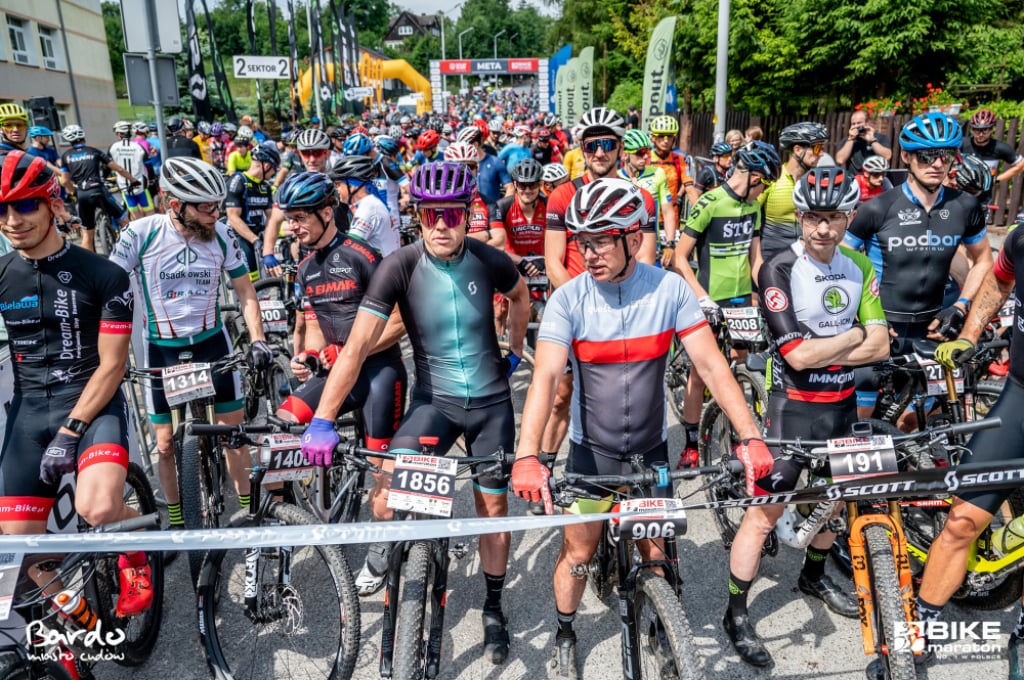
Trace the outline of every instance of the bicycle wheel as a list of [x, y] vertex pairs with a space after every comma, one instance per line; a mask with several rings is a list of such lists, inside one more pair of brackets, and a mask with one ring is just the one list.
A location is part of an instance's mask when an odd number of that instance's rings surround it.
[[94, 241], [94, 245], [97, 254], [107, 257], [111, 254], [117, 241], [117, 237], [110, 217], [101, 209], [96, 209], [96, 219]]
[[635, 625], [639, 644], [637, 650], [640, 669], [639, 678], [652, 680], [667, 678], [677, 678], [681, 680], [697, 680], [705, 677], [703, 661], [697, 650], [693, 632], [680, 602], [672, 588], [665, 579], [649, 571], [641, 571], [638, 576], [635, 598]]
[[768, 395], [765, 384], [765, 375], [751, 371], [743, 365], [736, 365], [733, 370], [734, 375], [743, 393], [749, 409], [754, 417], [759, 428], [763, 428], [765, 418], [767, 414]]
[[[254, 611], [247, 609], [245, 593], [248, 550], [211, 550], [205, 559], [198, 586], [198, 608], [200, 636], [210, 670], [218, 680], [258, 677], [274, 678], [289, 677], [296, 667], [316, 669], [303, 672], [304, 677], [349, 678], [354, 670], [360, 639], [360, 611], [353, 578], [343, 552], [335, 546], [293, 546], [260, 549], [254, 566], [249, 564], [250, 573], [257, 577], [259, 586], [253, 602]], [[313, 517], [295, 506], [276, 502], [270, 504], [261, 525], [308, 525], [317, 523]], [[253, 526], [253, 518], [243, 509], [229, 523], [233, 528]]]
[[588, 580], [592, 590], [599, 600], [603, 600], [609, 596], [618, 582], [617, 573], [617, 562], [614, 544], [609, 534], [610, 529], [607, 523], [603, 529], [602, 538], [598, 544], [597, 549], [588, 566]]
[[[212, 466], [210, 459], [209, 440], [204, 437], [197, 437], [193, 435], [184, 435], [180, 447], [175, 445], [175, 454], [177, 463], [179, 495], [185, 527], [190, 530], [214, 528], [218, 526], [218, 510], [215, 506], [213, 481], [209, 473]], [[188, 558], [191, 578], [194, 586], [199, 575], [203, 560], [203, 551], [188, 550]]]
[[[153, 602], [150, 608], [135, 616], [117, 617], [116, 609], [120, 586], [119, 579], [118, 556], [111, 556], [97, 562], [95, 579], [98, 601], [90, 603], [102, 619], [106, 630], [122, 630], [127, 638], [117, 649], [117, 653], [123, 653], [123, 659], [115, 659], [116, 663], [125, 666], [138, 666], [147, 661], [156, 643], [161, 630], [164, 583], [163, 553], [159, 551], [147, 551], [146, 555], [151, 572]], [[152, 488], [141, 467], [130, 462], [124, 488], [124, 500], [126, 505], [144, 515], [158, 511]]]
[[[730, 458], [733, 446], [739, 444], [739, 438], [718, 403], [712, 399], [705, 407], [699, 426], [698, 445], [702, 466], [715, 465]], [[745, 512], [745, 508], [719, 507], [711, 512], [722, 539], [724, 547], [728, 549], [732, 544]], [[738, 473], [719, 480], [704, 490], [709, 501], [719, 501], [746, 497], [744, 473]]]
[[677, 337], [674, 337], [669, 361], [667, 365], [664, 381], [668, 398], [669, 406], [679, 422], [683, 422], [683, 403], [691, 365], [689, 359]]
[[916, 672], [913, 653], [908, 638], [896, 639], [895, 622], [906, 620], [892, 546], [884, 525], [876, 524], [867, 527], [864, 531], [866, 547], [866, 556], [871, 582], [874, 605], [874, 626], [877, 645], [879, 637], [888, 652], [879, 655], [888, 678], [895, 680], [916, 680]]
[[429, 542], [414, 542], [409, 548], [406, 560], [402, 567], [400, 600], [398, 604], [397, 629], [395, 635], [394, 668], [393, 678], [404, 680], [422, 677], [424, 659], [426, 603], [434, 578], [433, 544]]
[[72, 680], [68, 672], [59, 662], [50, 660], [39, 662], [23, 660], [17, 654], [12, 652], [0, 657], [0, 680]]
[[989, 413], [1002, 393], [1005, 382], [1003, 381], [982, 380], [975, 385], [974, 392], [974, 415], [973, 420], [979, 420], [987, 417]]

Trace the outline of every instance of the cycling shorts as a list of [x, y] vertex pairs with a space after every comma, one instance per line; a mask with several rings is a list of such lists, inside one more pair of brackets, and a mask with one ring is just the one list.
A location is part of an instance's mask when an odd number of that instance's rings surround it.
[[[147, 342], [145, 352], [145, 365], [152, 369], [157, 369], [180, 364], [179, 355], [183, 352], [192, 352], [192, 363], [213, 363], [230, 355], [232, 352], [226, 330], [221, 328], [221, 332], [195, 344], [184, 346], [165, 346]], [[238, 372], [233, 370], [228, 372], [214, 372], [212, 377], [215, 390], [215, 413], [227, 413], [239, 410], [243, 407], [243, 403], [240, 379]], [[147, 405], [151, 422], [155, 424], [171, 424], [170, 408], [166, 401], [161, 378], [157, 373], [149, 382]]]
[[[18, 393], [14, 394], [8, 414], [3, 447], [0, 453], [0, 521], [46, 521], [61, 484], [47, 485], [39, 479], [40, 464], [43, 453], [71, 412], [81, 395], [82, 386], [73, 389], [29, 395]], [[127, 469], [129, 460], [128, 421], [127, 403], [119, 389], [108, 404], [93, 420], [80, 440], [78, 451], [78, 472], [99, 462], [113, 462]]]
[[468, 455], [486, 456], [495, 453], [500, 448], [505, 451], [508, 459], [501, 473], [481, 476], [474, 481], [474, 488], [485, 493], [500, 494], [507, 493], [515, 440], [515, 423], [512, 402], [509, 396], [484, 401], [480, 406], [458, 404], [414, 388], [408, 409], [392, 441], [391, 450], [398, 453], [421, 453], [420, 437], [438, 437], [437, 453], [447, 452], [460, 435], [464, 436]]
[[[249, 273], [249, 277], [251, 281], [255, 281], [259, 279], [259, 262], [256, 255], [255, 249], [255, 245], [239, 235], [236, 235], [236, 240], [241, 251], [244, 256]], [[262, 241], [258, 238], [255, 244], [259, 245], [262, 252]], [[260, 257], [263, 256], [261, 251]]]
[[143, 189], [134, 194], [130, 191], [124, 191], [124, 200], [129, 211], [133, 210], [150, 211], [154, 209], [154, 205], [152, 201], [151, 195], [148, 189]]
[[124, 206], [115, 201], [108, 191], [104, 189], [100, 191], [79, 192], [77, 200], [78, 214], [81, 220], [83, 229], [92, 230], [96, 228], [96, 210], [103, 210], [116, 225], [128, 215]]
[[[408, 378], [399, 347], [395, 346], [367, 358], [352, 390], [339, 410], [339, 415], [361, 408], [366, 428], [367, 449], [387, 450], [401, 422], [407, 389]], [[285, 400], [280, 408], [294, 415], [300, 423], [309, 424], [319, 403], [327, 376], [314, 376], [297, 387]]]
[[[588, 475], [628, 475], [634, 472], [630, 459], [605, 455], [581, 444], [570, 442], [570, 450], [566, 465], [566, 472]], [[608, 488], [586, 484], [582, 484], [577, 487], [594, 494], [609, 493], [603, 500], [578, 499], [564, 511], [573, 514], [588, 514], [609, 512], [615, 504], [614, 495]], [[645, 467], [658, 462], [668, 464], [668, 444], [664, 442], [643, 454], [643, 459]], [[672, 497], [672, 486], [662, 489], [655, 487], [652, 491], [656, 497]]]
[[[774, 392], [769, 399], [766, 422], [766, 438], [773, 438], [822, 440], [851, 434], [851, 425], [857, 420], [856, 409], [856, 400], [852, 395], [847, 399], [836, 403], [805, 402], [789, 399]], [[782, 457], [780, 449], [772, 448], [775, 463], [769, 476], [758, 481], [758, 485], [773, 493], [794, 490], [805, 463], [800, 459]]]
[[[972, 463], [997, 462], [1024, 457], [1024, 421], [1019, 417], [1024, 410], [1024, 387], [1011, 377], [1005, 381], [1003, 390], [987, 417], [1001, 417], [1003, 425], [998, 428], [982, 430], [974, 434], [967, 443], [968, 453], [962, 457], [961, 464]], [[969, 492], [958, 495], [960, 499], [993, 514], [1015, 489], [1009, 489]]]
[[[875, 368], [877, 364], [870, 364], [855, 369], [856, 398], [858, 407], [874, 407], [876, 403], [880, 386], [879, 372]], [[891, 356], [899, 356], [913, 351], [912, 345], [914, 341], [924, 339], [927, 334], [927, 327], [931, 322], [922, 323], [897, 323], [889, 322], [889, 328], [897, 333], [897, 337], [892, 338], [890, 352]]]

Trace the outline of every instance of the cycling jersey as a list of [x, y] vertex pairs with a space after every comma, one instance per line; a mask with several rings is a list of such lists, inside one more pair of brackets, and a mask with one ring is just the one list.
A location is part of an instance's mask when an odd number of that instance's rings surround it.
[[[126, 170], [139, 182], [145, 185], [147, 178], [145, 163], [147, 157], [145, 151], [139, 144], [127, 139], [122, 139], [110, 146], [109, 155], [115, 162]], [[125, 190], [129, 189], [129, 181], [120, 175], [117, 175], [117, 182], [120, 189]]]
[[[226, 156], [225, 151], [226, 146], [222, 140], [215, 138], [211, 138], [208, 145], [209, 163], [218, 169], [224, 172]], [[284, 160], [281, 165], [284, 167]], [[287, 153], [284, 157], [287, 158]]]
[[491, 224], [490, 216], [492, 213], [492, 208], [478, 191], [475, 191], [470, 201], [468, 214], [467, 233], [472, 234], [490, 230]]
[[539, 196], [534, 206], [532, 219], [527, 220], [517, 197], [513, 195], [504, 198], [499, 201], [492, 219], [492, 224], [497, 228], [504, 228], [507, 234], [505, 250], [520, 256], [543, 255], [544, 249], [544, 232], [546, 220], [546, 200]]
[[511, 183], [511, 178], [504, 164], [495, 155], [488, 153], [483, 156], [479, 163], [477, 175], [477, 186], [480, 193], [488, 203], [496, 203], [504, 194], [504, 187]]
[[698, 173], [694, 185], [697, 190], [703, 194], [725, 183], [726, 179], [725, 175], [719, 171], [718, 167], [713, 163], [705, 165]]
[[905, 183], [861, 205], [843, 241], [852, 248], [864, 249], [874, 267], [879, 280], [883, 307], [890, 322], [928, 322], [940, 310], [951, 261], [960, 243], [971, 245], [983, 241], [987, 236], [983, 212], [975, 199], [968, 194], [948, 188], [942, 188], [931, 212], [927, 213]]
[[166, 150], [164, 154], [164, 158], [180, 157], [192, 157], [202, 160], [202, 155], [198, 146], [192, 139], [176, 135], [172, 135], [166, 138]]
[[530, 156], [542, 165], [545, 165], [551, 163], [556, 150], [549, 141], [547, 147], [542, 147], [536, 144], [530, 147]]
[[224, 204], [225, 209], [232, 208], [242, 209], [242, 219], [258, 237], [263, 233], [267, 218], [267, 212], [272, 206], [272, 189], [268, 181], [256, 179], [244, 172], [238, 172], [230, 177], [227, 187], [227, 192]]
[[655, 225], [660, 225], [663, 220], [661, 213], [663, 202], [674, 203], [673, 196], [670, 191], [665, 173], [662, 169], [649, 165], [636, 177], [628, 175], [624, 167], [617, 172], [617, 176], [631, 182], [636, 186], [650, 193], [654, 197], [655, 212], [651, 214]]
[[503, 148], [498, 155], [498, 159], [505, 164], [505, 166], [510, 173], [519, 162], [531, 157], [530, 148], [517, 143], [512, 143]]
[[564, 154], [562, 163], [569, 173], [570, 179], [574, 180], [584, 175], [586, 168], [581, 148], [577, 146], [569, 150]]
[[390, 213], [393, 227], [397, 230], [401, 224], [400, 201], [401, 187], [409, 185], [409, 178], [401, 170], [397, 162], [381, 155], [377, 162], [382, 174], [373, 181], [381, 194], [386, 196], [386, 204]]
[[66, 243], [59, 251], [40, 260], [28, 260], [15, 252], [0, 257], [0, 311], [8, 332], [12, 361], [15, 392], [41, 392], [71, 384], [83, 386], [99, 366], [98, 340], [101, 333], [130, 334], [132, 325], [133, 296], [127, 274], [104, 258], [78, 247]]
[[632, 274], [621, 283], [598, 282], [590, 275], [578, 276], [554, 291], [548, 300], [538, 333], [538, 341], [552, 342], [570, 349], [574, 385], [570, 426], [571, 441], [607, 456], [627, 458], [632, 454], [646, 452], [667, 440], [664, 376], [673, 334], [683, 337], [708, 324], [692, 292], [679, 275], [637, 262]]
[[839, 402], [851, 398], [854, 393], [854, 367], [838, 365], [798, 370], [785, 363], [785, 357], [806, 339], [836, 336], [851, 329], [856, 321], [865, 326], [886, 324], [878, 292], [878, 283], [870, 262], [860, 253], [837, 248], [830, 264], [821, 263], [807, 254], [801, 240], [760, 268], [759, 283], [763, 311], [771, 341], [771, 359], [770, 382], [772, 394], [779, 393], [791, 400], [810, 402]]
[[380, 199], [373, 195], [366, 195], [357, 202], [351, 205], [351, 215], [348, 232], [366, 242], [386, 256], [398, 249], [400, 245], [400, 235], [399, 231], [392, 222], [391, 215], [386, 206]]
[[719, 301], [749, 295], [752, 291], [750, 248], [753, 240], [760, 235], [760, 209], [754, 201], [742, 201], [729, 186], [723, 185], [704, 194], [692, 208], [682, 232], [697, 240], [695, 247], [698, 261], [697, 279], [712, 300]]
[[778, 180], [764, 190], [757, 199], [762, 208], [762, 225], [761, 244], [762, 258], [766, 262], [785, 250], [801, 237], [801, 230], [796, 215], [792, 195], [797, 180], [784, 167]]
[[1015, 282], [1016, 286], [1010, 296], [1014, 306], [1013, 332], [1011, 337], [1010, 358], [1010, 376], [1024, 385], [1024, 313], [1018, 291], [1024, 291], [1024, 285], [1017, 277], [1024, 279], [1024, 230], [1016, 229], [1007, 235], [994, 265], [993, 272], [997, 279], [1006, 282]]
[[191, 140], [195, 142], [200, 151], [201, 159], [205, 162], [212, 164], [212, 158], [210, 154], [210, 148], [209, 137], [205, 141], [202, 136], [198, 134]]
[[893, 185], [887, 178], [883, 180], [883, 184], [876, 187], [870, 184], [869, 179], [863, 173], [856, 175], [856, 180], [859, 186], [861, 192], [860, 197], [860, 202], [862, 203], [878, 196], [891, 189]]
[[251, 166], [251, 150], [248, 148], [244, 154], [237, 150], [232, 151], [228, 156], [225, 165], [225, 170], [226, 174], [231, 175], [239, 171], [247, 171]]
[[247, 275], [248, 270], [234, 233], [224, 222], [216, 222], [213, 240], [205, 241], [195, 237], [188, 238], [176, 229], [167, 215], [152, 215], [130, 223], [123, 231], [110, 259], [128, 272], [138, 271], [140, 284], [146, 303], [147, 336], [150, 342], [158, 345], [183, 346], [199, 342], [216, 334], [222, 326], [217, 292], [221, 271], [226, 271], [232, 279]]
[[652, 149], [648, 167], [660, 168], [665, 173], [669, 194], [676, 199], [686, 187], [694, 183], [688, 172], [689, 164], [687, 157], [675, 151], [670, 151], [667, 157], [662, 158], [657, 151]]
[[60, 170], [69, 173], [74, 184], [79, 192], [91, 192], [98, 193], [104, 190], [104, 178], [113, 159], [106, 151], [82, 144], [78, 144], [63, 153], [60, 160]]
[[299, 264], [296, 280], [296, 289], [300, 292], [305, 316], [317, 320], [327, 343], [343, 345], [347, 340], [359, 306], [368, 284], [382, 257], [378, 251], [370, 247], [363, 241], [339, 233], [324, 247], [314, 251]]
[[417, 389], [440, 398], [467, 406], [484, 406], [509, 398], [509, 390], [494, 329], [493, 291], [510, 294], [519, 281], [519, 275], [510, 258], [499, 250], [468, 237], [460, 254], [453, 260], [439, 260], [428, 253], [422, 240], [401, 248], [394, 256], [384, 258], [372, 279], [359, 309], [387, 319], [397, 303], [414, 351]]
[[961, 147], [961, 152], [975, 155], [983, 160], [990, 168], [994, 177], [997, 173], [1000, 162], [1006, 163], [1007, 167], [1013, 166], [1022, 161], [1024, 157], [1018, 155], [1010, 145], [994, 138], [990, 138], [987, 144], [983, 146], [977, 146], [972, 137], [965, 137]]

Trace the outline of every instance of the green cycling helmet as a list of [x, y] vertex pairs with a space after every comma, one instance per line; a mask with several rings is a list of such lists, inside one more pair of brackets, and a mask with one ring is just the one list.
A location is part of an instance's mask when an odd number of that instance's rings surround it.
[[626, 132], [623, 141], [623, 147], [627, 153], [634, 153], [643, 148], [650, 148], [651, 142], [649, 137], [644, 131], [633, 129]]

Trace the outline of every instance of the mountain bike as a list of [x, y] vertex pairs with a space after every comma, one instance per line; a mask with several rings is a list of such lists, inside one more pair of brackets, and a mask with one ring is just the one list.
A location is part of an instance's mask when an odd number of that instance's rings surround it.
[[[360, 609], [353, 576], [341, 547], [296, 545], [208, 551], [204, 559], [197, 586], [197, 607], [200, 636], [210, 670], [216, 679], [290, 676], [289, 669], [299, 664], [315, 666], [318, 678], [349, 678], [354, 671], [360, 639]], [[232, 528], [316, 525], [319, 520], [296, 506], [288, 484], [270, 490], [263, 485], [292, 481], [312, 473], [302, 454], [299, 436], [279, 432], [275, 425], [251, 425], [227, 426], [196, 424], [190, 427], [196, 434], [224, 438], [232, 448], [247, 444], [260, 447], [260, 462], [251, 471], [251, 507], [238, 512], [227, 525]], [[259, 441], [251, 437], [256, 434], [265, 434]]]

